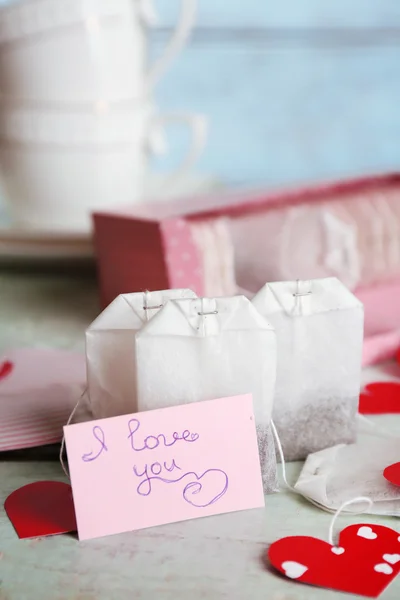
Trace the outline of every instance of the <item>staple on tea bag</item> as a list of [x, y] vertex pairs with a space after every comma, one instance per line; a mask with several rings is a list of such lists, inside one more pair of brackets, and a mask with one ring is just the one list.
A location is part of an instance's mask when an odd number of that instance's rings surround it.
[[253, 305], [275, 326], [277, 337], [278, 363], [273, 416], [282, 444], [285, 457], [288, 461], [305, 458], [308, 454], [337, 444], [354, 442], [356, 437], [356, 417], [360, 386], [363, 331], [363, 306], [335, 277], [305, 282], [282, 282], [266, 284], [253, 299]]
[[383, 476], [383, 472], [386, 467], [400, 460], [400, 438], [386, 439], [365, 435], [354, 444], [348, 445], [341, 444], [312, 454], [307, 458], [302, 471], [294, 488], [297, 492], [326, 509], [335, 510], [346, 500], [355, 496], [365, 496], [373, 500], [373, 506], [367, 511], [372, 514], [400, 516], [400, 488], [389, 483]]
[[271, 325], [265, 320], [244, 296], [227, 298], [208, 298], [171, 301], [136, 335], [136, 345], [138, 398], [138, 410], [140, 411], [243, 394], [252, 393], [264, 486], [266, 493], [276, 489], [276, 463], [274, 445], [270, 425], [276, 367], [276, 348], [275, 333]]
[[131, 413], [137, 411], [136, 390], [136, 372], [135, 335], [164, 305], [170, 298], [195, 298], [197, 294], [187, 289], [170, 290], [124, 294], [117, 297], [97, 318], [86, 331], [86, 352], [88, 387], [91, 408], [94, 418], [102, 418]]

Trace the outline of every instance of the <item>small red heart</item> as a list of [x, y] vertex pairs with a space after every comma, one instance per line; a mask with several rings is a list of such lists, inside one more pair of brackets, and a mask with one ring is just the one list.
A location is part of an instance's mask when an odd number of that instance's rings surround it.
[[295, 581], [317, 586], [370, 597], [378, 597], [400, 571], [400, 535], [392, 529], [378, 525], [365, 525], [359, 524], [347, 527], [341, 532], [338, 546], [332, 546], [327, 542], [313, 537], [301, 536], [283, 538], [272, 544], [268, 551], [268, 557], [272, 565], [287, 577]]
[[400, 486], [400, 462], [387, 467], [384, 471], [383, 474], [386, 480], [393, 484], [397, 486]]
[[364, 390], [360, 395], [359, 406], [359, 412], [363, 414], [373, 414], [396, 413], [400, 413], [400, 383], [392, 382], [376, 382], [366, 386]]
[[39, 481], [24, 486], [11, 493], [5, 501], [4, 506], [8, 516], [20, 538], [27, 538], [47, 536], [77, 531], [76, 520], [71, 485], [62, 482], [48, 481]]
[[4, 362], [0, 364], [0, 380], [4, 379], [8, 376], [10, 375], [13, 370], [14, 366], [12, 362], [10, 361], [4, 361]]

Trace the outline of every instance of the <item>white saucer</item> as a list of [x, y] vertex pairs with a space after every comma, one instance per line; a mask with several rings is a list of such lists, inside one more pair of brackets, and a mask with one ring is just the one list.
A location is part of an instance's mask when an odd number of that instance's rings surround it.
[[[23, 229], [9, 222], [6, 216], [0, 212], [0, 264], [20, 262], [50, 262], [64, 260], [91, 260], [95, 256], [90, 232], [58, 231]], [[148, 183], [144, 198], [155, 200], [159, 198], [165, 199], [182, 196], [206, 193], [222, 187], [217, 181], [210, 177], [198, 175], [192, 175], [183, 180], [180, 184], [166, 190], [165, 181], [161, 176], [153, 177]]]

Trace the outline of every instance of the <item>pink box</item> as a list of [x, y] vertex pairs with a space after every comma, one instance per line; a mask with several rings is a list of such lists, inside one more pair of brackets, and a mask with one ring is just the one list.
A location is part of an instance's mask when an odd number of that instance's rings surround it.
[[[136, 291], [189, 287], [199, 295], [227, 295], [236, 285], [252, 294], [267, 281], [336, 275], [358, 295], [365, 305], [366, 313], [365, 331], [370, 343], [367, 362], [382, 351], [382, 340], [386, 339], [386, 358], [389, 333], [392, 347], [400, 327], [400, 261], [400, 228], [400, 174], [385, 175], [286, 191], [227, 191], [162, 203], [140, 205], [94, 214], [95, 244], [97, 254], [102, 305], [107, 306], [118, 294]], [[324, 250], [327, 240], [332, 244], [330, 249]], [[285, 255], [283, 247], [289, 248]]]

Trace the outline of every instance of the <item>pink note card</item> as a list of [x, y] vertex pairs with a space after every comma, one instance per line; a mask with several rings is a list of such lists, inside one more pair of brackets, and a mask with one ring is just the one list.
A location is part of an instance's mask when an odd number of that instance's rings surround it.
[[64, 427], [65, 436], [78, 529], [79, 540], [83, 540], [185, 520], [264, 506], [264, 500], [252, 400], [251, 394], [196, 403], [93, 421]]

